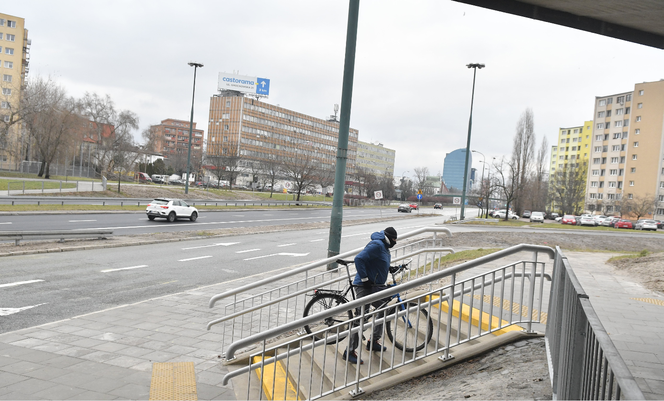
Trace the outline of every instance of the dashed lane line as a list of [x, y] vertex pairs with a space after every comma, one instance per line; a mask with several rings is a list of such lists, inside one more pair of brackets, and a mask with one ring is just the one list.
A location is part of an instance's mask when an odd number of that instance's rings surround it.
[[257, 249], [251, 249], [238, 251], [234, 252], [238, 254], [252, 252], [256, 251], [260, 251], [260, 249], [256, 248]]
[[136, 269], [141, 268], [148, 267], [148, 265], [140, 265], [136, 266], [126, 267], [122, 268], [108, 269], [100, 271], [100, 272], [105, 273], [119, 271]]
[[4, 284], [0, 284], [0, 288], [3, 288], [16, 286], [21, 285], [34, 283], [38, 282], [42, 282], [45, 280], [39, 279], [37, 280], [33, 280], [17, 282]]
[[233, 242], [231, 243], [220, 243], [208, 245], [192, 247], [182, 248], [182, 250], [187, 250], [204, 248], [220, 246], [228, 246], [238, 244], [241, 242]]
[[211, 254], [206, 256], [202, 256], [193, 258], [184, 259], [180, 260], [177, 261], [182, 262], [197, 260], [209, 258], [212, 258]]

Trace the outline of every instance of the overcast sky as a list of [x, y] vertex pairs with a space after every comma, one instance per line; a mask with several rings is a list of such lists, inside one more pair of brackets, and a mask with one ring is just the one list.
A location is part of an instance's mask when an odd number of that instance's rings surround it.
[[[445, 154], [466, 146], [473, 73], [465, 64], [484, 63], [487, 67], [477, 72], [471, 148], [483, 153], [487, 159], [509, 155], [517, 121], [526, 108], [533, 109], [538, 143], [546, 136], [550, 146], [556, 141], [558, 128], [576, 126], [592, 119], [594, 97], [633, 90], [634, 83], [664, 79], [664, 54], [661, 50], [445, 0], [361, 0], [360, 5], [356, 63], [350, 126], [359, 130], [361, 141], [379, 142], [396, 151], [395, 175], [412, 175], [415, 167], [428, 167], [432, 174], [441, 173]], [[189, 120], [194, 69], [186, 64], [192, 60], [205, 65], [197, 74], [194, 121], [207, 132], [209, 100], [216, 91], [219, 71], [271, 79], [270, 97], [266, 102], [319, 118], [327, 118], [341, 98], [348, 6], [348, 1], [219, 1], [23, 0], [2, 5], [1, 12], [24, 18], [32, 41], [29, 76], [52, 77], [76, 98], [87, 92], [110, 95], [119, 109], [129, 109], [139, 115], [142, 130], [167, 118]], [[481, 172], [481, 155], [476, 155], [473, 165]]]

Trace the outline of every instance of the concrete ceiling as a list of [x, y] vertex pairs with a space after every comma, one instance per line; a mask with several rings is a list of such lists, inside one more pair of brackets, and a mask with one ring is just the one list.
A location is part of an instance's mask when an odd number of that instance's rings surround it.
[[500, 0], [452, 0], [458, 2], [556, 24], [657, 48], [664, 49], [664, 0], [658, 0]]

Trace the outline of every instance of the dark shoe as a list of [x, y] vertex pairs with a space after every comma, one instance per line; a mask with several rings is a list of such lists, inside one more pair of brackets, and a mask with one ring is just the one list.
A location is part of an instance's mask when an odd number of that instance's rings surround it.
[[385, 347], [376, 340], [377, 341], [372, 341], [367, 343], [366, 350], [368, 351], [372, 351], [376, 352], [385, 351], [388, 349]]
[[[347, 351], [344, 351], [342, 358], [344, 360], [348, 360], [350, 363], [357, 364], [359, 359], [356, 352], [354, 351], [353, 351], [348, 354], [347, 355]], [[363, 364], [363, 362], [360, 358], [359, 363], [362, 364]]]

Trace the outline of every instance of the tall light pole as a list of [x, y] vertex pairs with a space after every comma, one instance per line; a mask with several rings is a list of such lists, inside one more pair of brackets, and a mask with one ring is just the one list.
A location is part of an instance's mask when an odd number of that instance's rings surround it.
[[480, 190], [480, 194], [483, 195], [482, 190], [484, 183], [484, 176], [485, 160], [485, 155], [482, 153], [478, 151], [474, 150], [472, 150], [472, 152], [481, 154], [483, 157], [483, 162], [482, 160], [483, 165], [481, 179]]
[[185, 194], [188, 194], [189, 185], [190, 169], [190, 164], [192, 141], [193, 118], [194, 112], [195, 84], [196, 80], [196, 72], [197, 68], [202, 68], [204, 64], [200, 63], [190, 62], [187, 64], [194, 67], [193, 91], [192, 98], [192, 103], [190, 120], [189, 135], [188, 153], [186, 171], [185, 190]]
[[474, 98], [475, 80], [476, 76], [476, 72], [478, 68], [480, 69], [486, 66], [483, 64], [476, 63], [472, 63], [467, 65], [468, 68], [472, 68], [474, 70], [473, 77], [473, 83], [471, 95], [470, 117], [469, 119], [468, 130], [466, 152], [465, 157], [464, 176], [462, 196], [461, 202], [461, 206], [460, 221], [465, 219], [464, 209], [465, 211], [466, 192], [468, 176], [468, 166], [470, 154], [471, 131], [472, 127], [472, 114]]

